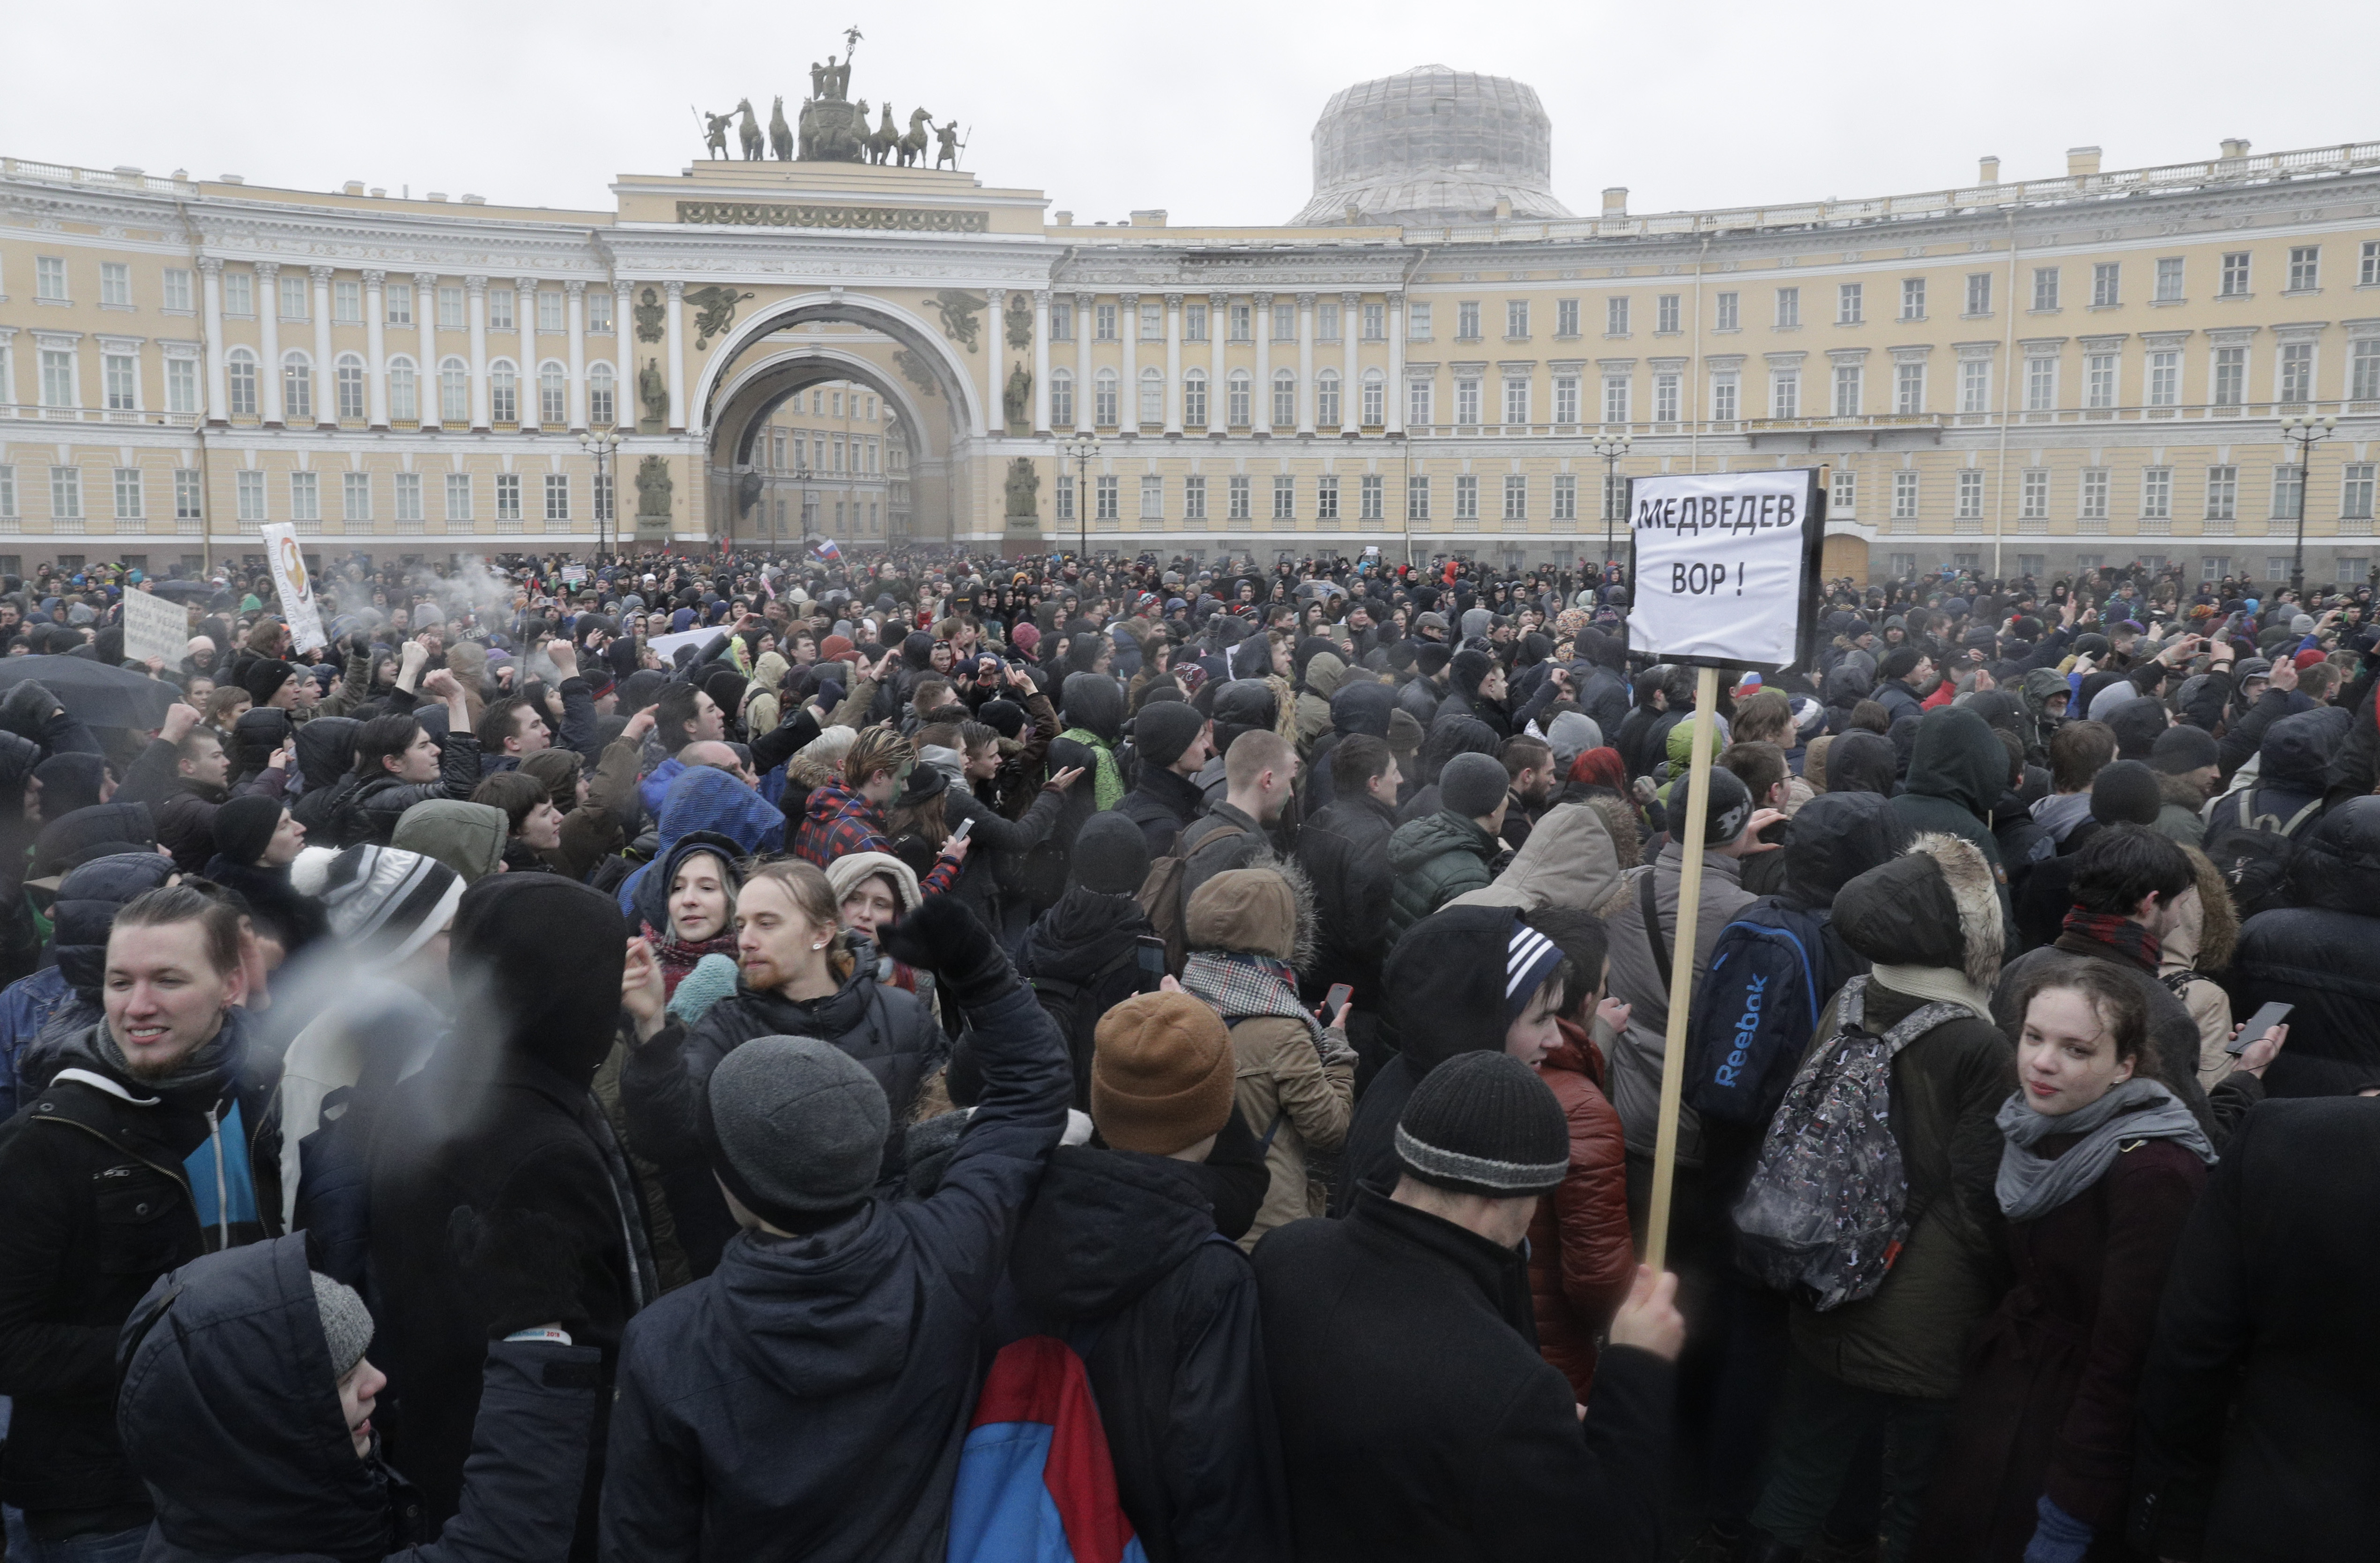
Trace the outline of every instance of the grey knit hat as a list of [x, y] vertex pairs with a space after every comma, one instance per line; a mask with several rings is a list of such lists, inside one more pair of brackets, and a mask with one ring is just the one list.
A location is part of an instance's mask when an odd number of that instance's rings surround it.
[[1440, 773], [1439, 783], [1443, 806], [1453, 813], [1475, 818], [1491, 814], [1507, 794], [1510, 781], [1502, 762], [1488, 754], [1465, 753], [1452, 757]]
[[310, 1272], [313, 1293], [335, 1380], [345, 1378], [363, 1358], [374, 1336], [374, 1325], [370, 1314], [359, 1295], [348, 1286], [318, 1272]]
[[1402, 1171], [1435, 1188], [1497, 1198], [1536, 1196], [1558, 1187], [1570, 1168], [1570, 1139], [1564, 1112], [1551, 1090], [1531, 1067], [1503, 1051], [1462, 1052], [1431, 1071], [1413, 1090], [1393, 1135], [1395, 1157]]
[[771, 1035], [744, 1043], [719, 1063], [709, 1084], [704, 1128], [714, 1170], [742, 1204], [774, 1225], [799, 1225], [805, 1216], [855, 1206], [866, 1198], [878, 1177], [891, 1126], [891, 1111], [883, 1089], [863, 1066], [832, 1044], [814, 1038]]

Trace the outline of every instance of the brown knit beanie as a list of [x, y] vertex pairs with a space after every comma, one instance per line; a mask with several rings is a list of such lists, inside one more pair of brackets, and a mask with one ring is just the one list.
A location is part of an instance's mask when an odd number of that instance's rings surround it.
[[1098, 1023], [1090, 1083], [1090, 1110], [1095, 1126], [1111, 1148], [1168, 1157], [1221, 1131], [1233, 1106], [1234, 1062], [1229, 1034], [1218, 1012], [1190, 994], [1160, 992], [1137, 995], [1109, 1010]]

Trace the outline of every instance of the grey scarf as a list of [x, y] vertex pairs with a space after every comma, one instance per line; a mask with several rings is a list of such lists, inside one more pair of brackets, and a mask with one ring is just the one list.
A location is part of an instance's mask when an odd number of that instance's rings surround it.
[[197, 1047], [163, 1075], [136, 1075], [104, 1019], [65, 1046], [63, 1064], [91, 1064], [109, 1076], [176, 1105], [202, 1112], [223, 1101], [245, 1064], [248, 1048], [242, 1010], [228, 1009], [215, 1035]]
[[[2138, 1077], [2110, 1090], [2095, 1103], [2061, 1117], [2034, 1112], [2020, 1091], [2004, 1103], [1995, 1120], [2006, 1141], [1997, 1177], [1996, 1195], [2009, 1220], [2022, 1222], [2047, 1214], [2084, 1192], [2107, 1171], [2126, 1141], [2157, 1137], [2175, 1141], [2211, 1164], [2217, 1157], [2193, 1114], [2157, 1081]], [[2033, 1147], [2052, 1134], [2078, 1134], [2082, 1137], [2055, 1159], [2038, 1155]]]

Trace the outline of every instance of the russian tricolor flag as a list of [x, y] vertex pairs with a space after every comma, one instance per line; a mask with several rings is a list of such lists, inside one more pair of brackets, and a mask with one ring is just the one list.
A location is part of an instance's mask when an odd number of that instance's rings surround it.
[[840, 561], [840, 551], [833, 539], [828, 539], [823, 540], [811, 550], [815, 557], [825, 561]]

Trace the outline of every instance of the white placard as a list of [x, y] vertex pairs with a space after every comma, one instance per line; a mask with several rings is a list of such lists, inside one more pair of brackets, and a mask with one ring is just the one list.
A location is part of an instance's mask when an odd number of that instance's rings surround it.
[[1629, 649], [1657, 657], [1782, 669], [1802, 660], [1805, 627], [1814, 623], [1817, 565], [1825, 519], [1817, 469], [1774, 469], [1750, 472], [1631, 479], [1628, 505], [1633, 557], [1632, 603], [1627, 620]]
[[588, 578], [588, 569], [582, 565], [565, 565], [561, 572], [561, 578], [565, 584], [574, 586], [584, 584]]
[[661, 658], [665, 665], [671, 661], [676, 649], [685, 646], [699, 647], [722, 632], [720, 627], [701, 628], [649, 637], [645, 643], [648, 648]]
[[301, 652], [318, 648], [328, 644], [293, 523], [261, 525], [261, 531], [285, 619], [292, 632], [292, 649]]
[[128, 588], [122, 600], [125, 659], [138, 663], [160, 658], [167, 670], [177, 669], [188, 652], [189, 637], [187, 614], [182, 603], [135, 588]]

